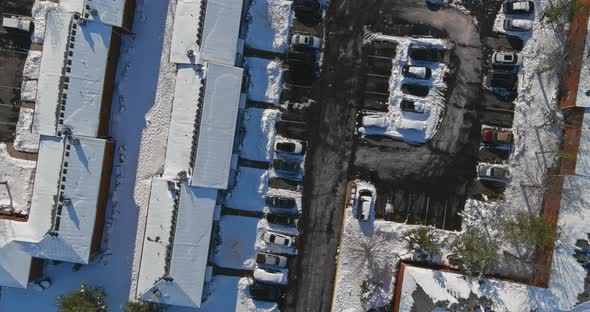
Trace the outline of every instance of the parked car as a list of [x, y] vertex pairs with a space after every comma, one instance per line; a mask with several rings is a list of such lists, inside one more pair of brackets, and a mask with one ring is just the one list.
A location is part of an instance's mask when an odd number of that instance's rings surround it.
[[282, 208], [291, 209], [296, 208], [296, 203], [295, 199], [291, 197], [277, 196], [266, 196], [265, 201], [267, 206], [274, 208]]
[[477, 168], [477, 174], [480, 179], [489, 179], [498, 181], [499, 180], [506, 180], [510, 179], [510, 172], [508, 167], [500, 165], [480, 164]]
[[438, 62], [442, 61], [444, 52], [441, 50], [425, 46], [415, 45], [416, 46], [411, 46], [409, 50], [409, 54], [411, 59], [421, 61]]
[[275, 152], [279, 152], [291, 154], [300, 155], [304, 154], [304, 150], [303, 146], [300, 142], [294, 141], [283, 140], [279, 140], [275, 142], [274, 147]]
[[385, 115], [366, 115], [368, 116], [363, 116], [361, 123], [363, 127], [368, 128], [386, 128], [387, 126], [387, 119]]
[[530, 20], [520, 19], [514, 19], [506, 18], [504, 21], [504, 29], [507, 30], [521, 32], [527, 32], [531, 30], [533, 25], [531, 21]]
[[515, 91], [517, 86], [517, 75], [513, 73], [507, 72], [493, 72], [490, 81], [490, 87], [496, 88], [500, 88], [505, 89], [509, 91]]
[[492, 162], [505, 161], [509, 160], [511, 151], [512, 150], [508, 149], [498, 148], [495, 146], [484, 145], [479, 147], [478, 157], [479, 161], [486, 162]]
[[488, 129], [490, 130], [485, 130], [482, 135], [485, 143], [500, 144], [512, 144], [514, 141], [514, 136], [511, 132], [507, 131], [498, 130], [494, 130]]
[[266, 284], [281, 285], [287, 285], [287, 276], [286, 272], [278, 270], [262, 267], [256, 267], [253, 273], [254, 279], [258, 281], [263, 282]]
[[264, 232], [262, 237], [265, 242], [286, 247], [290, 247], [293, 246], [294, 242], [294, 237], [274, 232], [269, 231], [265, 231], [267, 232]]
[[292, 6], [295, 13], [295, 17], [302, 23], [308, 26], [312, 26], [316, 25], [321, 21], [322, 17], [322, 9], [319, 0], [294, 0]]
[[424, 113], [426, 104], [419, 102], [414, 101], [416, 100], [405, 98], [400, 101], [400, 107], [402, 111], [417, 113]]
[[428, 95], [430, 90], [429, 87], [421, 85], [416, 84], [412, 84], [406, 83], [407, 84], [402, 84], [401, 88], [402, 92], [416, 96], [423, 97], [429, 96]]
[[300, 170], [300, 165], [298, 161], [283, 159], [279, 158], [275, 158], [273, 161], [272, 165], [275, 170], [275, 171], [288, 175], [295, 175], [299, 174]]
[[295, 47], [308, 48], [316, 49], [320, 49], [321, 45], [321, 39], [317, 37], [295, 33], [291, 38], [291, 45]]
[[423, 66], [419, 66], [405, 65], [402, 70], [402, 72], [403, 76], [412, 78], [417, 79], [427, 80], [431, 78], [432, 72], [430, 68]]
[[357, 205], [357, 219], [365, 222], [369, 220], [371, 211], [374, 203], [373, 194], [370, 190], [364, 189], [359, 190], [359, 195]]
[[270, 213], [266, 214], [266, 219], [269, 223], [287, 226], [295, 226], [296, 228], [298, 219], [296, 216], [288, 214], [283, 214]]
[[503, 10], [505, 14], [530, 14], [534, 12], [534, 2], [532, 1], [508, 1], [503, 4]]
[[522, 54], [513, 52], [494, 52], [492, 56], [492, 64], [497, 65], [521, 65], [523, 61]]
[[255, 284], [250, 285], [249, 289], [250, 295], [253, 299], [257, 300], [266, 301], [277, 301], [281, 299], [282, 295], [282, 291], [281, 287], [275, 285], [271, 285], [258, 282], [253, 283]]
[[256, 258], [256, 263], [260, 265], [264, 265], [273, 266], [277, 267], [284, 268], [287, 266], [287, 258], [284, 256], [277, 255], [268, 253], [258, 252]]

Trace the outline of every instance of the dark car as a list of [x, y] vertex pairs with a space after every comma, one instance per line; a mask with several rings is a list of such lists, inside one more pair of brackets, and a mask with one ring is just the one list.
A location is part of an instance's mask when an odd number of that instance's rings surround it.
[[287, 226], [297, 226], [297, 217], [293, 215], [285, 214], [268, 213], [267, 215], [266, 213], [266, 219], [269, 223]]
[[530, 14], [534, 12], [534, 2], [532, 1], [512, 1], [508, 2], [504, 2], [503, 9], [504, 13], [509, 14]]
[[417, 66], [405, 65], [403, 68], [402, 72], [403, 76], [412, 78], [416, 79], [427, 80], [431, 78], [432, 72], [430, 68], [422, 66]]
[[253, 283], [255, 284], [250, 285], [250, 295], [253, 299], [257, 300], [266, 301], [277, 301], [281, 299], [282, 295], [282, 291], [281, 287], [274, 285], [265, 284], [257, 282]]
[[425, 97], [428, 96], [429, 92], [429, 87], [421, 85], [413, 84], [402, 84], [401, 89], [404, 93], [413, 95], [421, 97]]
[[295, 17], [302, 23], [307, 26], [313, 26], [317, 24], [321, 21], [322, 16], [322, 12], [321, 5], [319, 0], [294, 0], [292, 6], [295, 13]]
[[414, 46], [409, 48], [409, 54], [411, 59], [420, 61], [439, 62], [443, 59], [443, 51], [437, 49], [421, 46]]
[[275, 160], [274, 158], [272, 165], [275, 170], [276, 171], [284, 174], [291, 175], [296, 175], [300, 173], [300, 165], [298, 161], [289, 160], [285, 159], [277, 158]]
[[284, 208], [289, 209], [296, 208], [296, 203], [295, 199], [290, 197], [276, 196], [267, 196], [265, 200], [266, 204], [271, 207], [274, 208]]
[[514, 91], [516, 89], [517, 83], [517, 75], [513, 73], [505, 72], [493, 72], [491, 78], [490, 82], [490, 86], [496, 88], [502, 88], [510, 91]]
[[266, 265], [284, 268], [287, 266], [287, 258], [284, 256], [267, 253], [259, 252], [256, 257], [256, 263], [260, 265]]
[[404, 98], [400, 103], [400, 107], [402, 111], [417, 113], [424, 113], [425, 109], [425, 107], [424, 103], [415, 103], [417, 102], [411, 99]]

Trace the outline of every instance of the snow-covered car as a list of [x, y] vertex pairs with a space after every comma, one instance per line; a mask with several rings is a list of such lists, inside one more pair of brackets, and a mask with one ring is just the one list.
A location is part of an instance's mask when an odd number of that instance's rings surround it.
[[480, 164], [477, 168], [477, 174], [479, 179], [486, 180], [505, 181], [510, 179], [510, 172], [508, 166], [498, 165], [484, 164]]
[[426, 105], [424, 103], [418, 102], [412, 99], [405, 98], [400, 101], [400, 108], [402, 111], [416, 113], [424, 113]]
[[510, 131], [506, 131], [489, 129], [483, 132], [482, 136], [485, 143], [498, 144], [512, 144], [514, 141], [514, 136]]
[[521, 53], [509, 52], [494, 52], [492, 56], [492, 64], [497, 65], [521, 65], [523, 62], [523, 58]]
[[287, 277], [285, 273], [279, 270], [269, 269], [271, 268], [256, 267], [253, 274], [255, 280], [262, 282], [266, 284], [283, 285], [287, 285]]
[[385, 115], [366, 115], [368, 116], [363, 116], [361, 123], [362, 126], [366, 128], [386, 128], [387, 124], [387, 119]]
[[317, 37], [301, 34], [295, 33], [291, 38], [291, 45], [294, 47], [309, 48], [316, 49], [320, 49], [321, 45], [321, 39]]
[[298, 155], [302, 155], [304, 153], [304, 149], [302, 144], [296, 141], [280, 140], [278, 140], [274, 145], [274, 149], [276, 152], [292, 154]]
[[504, 24], [503, 25], [505, 30], [512, 31], [523, 32], [527, 32], [531, 30], [533, 26], [533, 25], [532, 21], [523, 19], [512, 19], [508, 18], [504, 20]]
[[530, 14], [534, 12], [534, 2], [532, 1], [508, 1], [503, 4], [503, 12], [506, 14]]
[[294, 242], [294, 237], [274, 232], [270, 231], [267, 231], [263, 233], [262, 237], [265, 242], [286, 247], [290, 247], [293, 246]]
[[272, 166], [276, 172], [286, 175], [291, 176], [298, 175], [300, 172], [300, 165], [298, 161], [283, 159], [279, 158], [275, 158], [273, 161]]
[[357, 219], [361, 221], [368, 221], [370, 218], [370, 214], [374, 204], [373, 194], [371, 190], [365, 189], [361, 189], [363, 190], [359, 190], [359, 195], [357, 205]]
[[413, 95], [415, 96], [424, 97], [428, 96], [430, 90], [429, 87], [421, 85], [415, 84], [411, 84], [407, 83], [401, 85], [401, 89], [404, 93]]
[[278, 208], [291, 209], [296, 208], [296, 203], [295, 199], [291, 197], [279, 196], [267, 196], [265, 199], [266, 204], [270, 207], [274, 208]]
[[298, 220], [296, 216], [288, 214], [283, 214], [269, 213], [267, 214], [266, 215], [266, 219], [269, 223], [287, 226], [297, 226], [297, 222]]
[[416, 79], [427, 80], [431, 78], [432, 72], [430, 68], [423, 66], [419, 66], [405, 65], [402, 70], [402, 72], [403, 76], [412, 78]]
[[264, 265], [273, 266], [277, 267], [284, 268], [287, 266], [287, 257], [278, 255], [267, 253], [258, 252], [256, 258], [256, 263], [260, 265]]
[[266, 301], [277, 301], [281, 299], [283, 293], [281, 287], [275, 285], [271, 285], [258, 282], [253, 283], [255, 284], [250, 285], [249, 289], [250, 295], [253, 299], [257, 300]]

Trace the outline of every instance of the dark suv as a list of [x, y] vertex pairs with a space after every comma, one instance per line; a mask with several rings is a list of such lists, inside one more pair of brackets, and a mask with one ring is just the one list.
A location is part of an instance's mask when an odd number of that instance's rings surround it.
[[250, 285], [250, 296], [254, 299], [264, 301], [279, 301], [282, 297], [282, 290], [280, 287], [273, 285], [265, 284], [258, 282], [253, 283], [255, 284]]
[[274, 208], [285, 208], [289, 209], [294, 208], [296, 207], [296, 203], [295, 199], [290, 197], [274, 196], [267, 196], [265, 200], [266, 204], [271, 207]]
[[286, 175], [298, 175], [300, 172], [300, 166], [298, 161], [289, 160], [277, 158], [273, 160], [272, 166], [275, 170], [276, 171]]
[[266, 219], [269, 223], [287, 226], [297, 226], [297, 217], [293, 215], [285, 214], [278, 214], [268, 213], [270, 214], [266, 214]]

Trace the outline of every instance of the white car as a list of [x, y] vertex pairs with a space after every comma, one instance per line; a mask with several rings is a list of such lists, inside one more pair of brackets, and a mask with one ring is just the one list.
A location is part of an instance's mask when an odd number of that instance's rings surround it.
[[404, 77], [408, 77], [416, 79], [426, 80], [430, 79], [432, 75], [432, 71], [430, 68], [423, 66], [419, 66], [405, 65], [402, 70], [402, 73]]
[[505, 30], [515, 31], [522, 32], [526, 32], [531, 31], [533, 25], [532, 21], [523, 19], [512, 19], [508, 18], [504, 20], [504, 25], [503, 25]]
[[285, 235], [278, 233], [269, 231], [265, 231], [267, 232], [264, 232], [262, 237], [264, 241], [270, 244], [281, 245], [279, 246], [289, 247], [293, 246], [295, 238], [291, 236]]
[[479, 164], [477, 168], [477, 174], [480, 180], [485, 180], [506, 181], [510, 179], [511, 175], [508, 167], [503, 165]]
[[365, 222], [370, 220], [371, 210], [373, 209], [374, 201], [372, 190], [364, 189], [359, 190], [359, 194], [357, 206], [357, 219], [361, 221]]
[[303, 146], [300, 142], [288, 140], [277, 140], [274, 145], [274, 149], [276, 152], [283, 153], [299, 155], [302, 155], [304, 152]]
[[386, 128], [387, 126], [387, 120], [386, 116], [382, 115], [369, 115], [363, 117], [361, 122], [363, 127], [368, 128]]
[[266, 268], [256, 267], [253, 274], [255, 280], [265, 283], [271, 284], [286, 285], [287, 283], [287, 274], [281, 271]]
[[504, 52], [498, 51], [500, 52], [494, 52], [492, 56], [492, 63], [495, 65], [521, 65], [523, 62], [523, 58], [521, 53], [509, 52]]
[[299, 47], [316, 49], [320, 49], [321, 45], [321, 39], [317, 37], [307, 35], [299, 34], [294, 34], [291, 38], [291, 45], [294, 46]]

